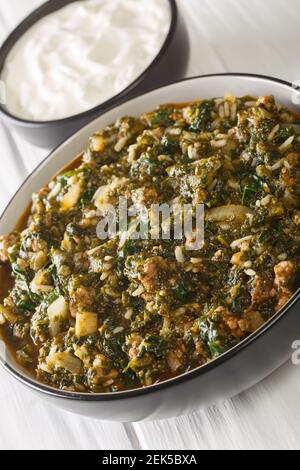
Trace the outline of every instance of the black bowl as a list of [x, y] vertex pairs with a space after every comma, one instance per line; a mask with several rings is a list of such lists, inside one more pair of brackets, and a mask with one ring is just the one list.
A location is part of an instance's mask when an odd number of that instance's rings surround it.
[[[4, 105], [0, 105], [0, 118], [7, 126], [12, 128], [16, 131], [26, 140], [38, 146], [46, 148], [53, 148], [77, 130], [93, 119], [125, 99], [128, 99], [143, 88], [147, 88], [147, 82], [151, 81], [152, 87], [161, 85], [169, 80], [170, 69], [174, 69], [167, 60], [167, 54], [174, 39], [176, 30], [178, 15], [177, 8], [175, 0], [166, 0], [169, 2], [171, 11], [171, 19], [169, 31], [163, 45], [157, 55], [152, 62], [144, 72], [124, 90], [112, 98], [85, 112], [63, 119], [48, 121], [34, 121], [22, 119], [15, 116], [8, 111]], [[50, 0], [32, 12], [25, 20], [21, 22], [9, 36], [3, 44], [0, 50], [0, 77], [7, 57], [13, 47], [23, 34], [40, 19], [77, 0]], [[182, 67], [177, 67], [180, 71], [182, 74]], [[162, 63], [165, 63], [165, 67], [162, 67]]]

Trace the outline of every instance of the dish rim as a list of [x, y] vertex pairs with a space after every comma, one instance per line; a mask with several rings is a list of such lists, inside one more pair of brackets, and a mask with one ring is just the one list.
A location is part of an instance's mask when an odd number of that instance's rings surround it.
[[[133, 398], [160, 391], [167, 388], [192, 380], [220, 366], [235, 356], [259, 338], [264, 335], [273, 327], [275, 323], [279, 322], [287, 313], [300, 299], [300, 287], [282, 309], [281, 309], [255, 332], [250, 335], [235, 346], [211, 361], [170, 379], [144, 387], [117, 392], [103, 393], [85, 393], [65, 391], [46, 385], [27, 375], [23, 375], [17, 370], [0, 357], [0, 365], [12, 376], [25, 385], [34, 390], [41, 392], [46, 395], [53, 397], [84, 402], [97, 402], [119, 400]], [[295, 91], [295, 87], [288, 81], [265, 75], [246, 73], [218, 73], [216, 74], [204, 74], [177, 80], [145, 92], [139, 93], [129, 99], [126, 99], [107, 110], [107, 112], [135, 99], [146, 95], [157, 90], [181, 83], [203, 78], [216, 77], [244, 77], [261, 79], [287, 86]], [[78, 130], [71, 136], [66, 139], [52, 150], [27, 177], [8, 203], [0, 216], [0, 222], [4, 219], [7, 211], [13, 201], [29, 180], [44, 163], [62, 146], [69, 140], [73, 138], [86, 127], [101, 116], [99, 116]]]
[[[138, 77], [119, 93], [98, 105], [83, 112], [75, 114], [65, 118], [42, 121], [22, 118], [15, 115], [6, 109], [5, 105], [0, 102], [0, 116], [3, 115], [11, 121], [30, 127], [43, 126], [56, 126], [60, 124], [70, 124], [79, 120], [87, 118], [101, 112], [105, 112], [112, 107], [117, 106], [122, 98], [126, 99], [126, 95], [135, 89], [159, 63], [162, 59], [170, 45], [174, 37], [178, 22], [178, 9], [176, 0], [164, 0], [168, 2], [170, 9], [170, 24], [168, 32], [160, 49], [148, 66]], [[64, 6], [62, 2], [65, 0], [48, 0], [35, 9], [18, 24], [8, 36], [3, 43], [0, 49], [0, 62], [3, 62], [0, 66], [0, 80], [5, 63], [8, 56], [12, 49], [25, 33], [40, 20], [69, 4], [79, 0], [69, 0]], [[54, 8], [51, 12], [47, 12], [49, 6]], [[127, 95], [127, 100], [131, 99]]]

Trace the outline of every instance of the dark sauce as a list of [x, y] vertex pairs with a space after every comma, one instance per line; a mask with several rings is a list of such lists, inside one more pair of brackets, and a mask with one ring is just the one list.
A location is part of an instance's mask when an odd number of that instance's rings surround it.
[[0, 266], [0, 302], [4, 300], [4, 299], [12, 288], [13, 286], [13, 279], [11, 275], [11, 270], [9, 266], [7, 265], [4, 265]]
[[[12, 275], [11, 269], [9, 264], [0, 264], [0, 302], [2, 302], [8, 295], [14, 285], [14, 279]], [[11, 326], [7, 325], [0, 327], [0, 337], [6, 344], [10, 352], [18, 363], [20, 363], [16, 355], [16, 351], [22, 348], [23, 345], [21, 340], [16, 339], [13, 335]], [[35, 345], [32, 342], [32, 347], [31, 356], [34, 363], [26, 365], [22, 363], [21, 366], [29, 373], [34, 376], [35, 371], [38, 360], [40, 345]], [[21, 232], [26, 229], [31, 212], [32, 204], [30, 203], [17, 222], [14, 230]], [[60, 174], [67, 171], [72, 171], [81, 165], [83, 154], [81, 154], [61, 169], [54, 177], [54, 178]], [[25, 338], [25, 343], [27, 342]]]

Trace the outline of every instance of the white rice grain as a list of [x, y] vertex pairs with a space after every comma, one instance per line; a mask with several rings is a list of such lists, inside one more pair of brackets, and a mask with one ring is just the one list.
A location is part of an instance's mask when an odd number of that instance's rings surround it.
[[209, 187], [208, 189], [210, 192], [214, 190], [218, 182], [218, 181], [216, 178]]
[[103, 384], [106, 388], [107, 387], [113, 384], [115, 382], [113, 381], [115, 380], [111, 379], [107, 381]]
[[172, 135], [180, 135], [182, 133], [182, 129], [180, 128], [173, 128], [171, 127], [166, 129], [166, 133]]
[[113, 266], [113, 264], [109, 263], [104, 263], [103, 266], [103, 271], [110, 271]]
[[211, 127], [213, 129], [217, 129], [220, 125], [220, 119], [218, 118], [216, 119], [212, 122]]
[[143, 294], [145, 290], [143, 286], [142, 285], [136, 289], [132, 294], [133, 297], [137, 297]]
[[224, 147], [227, 143], [227, 140], [223, 139], [221, 140], [212, 140], [211, 142], [211, 146], [214, 148], [220, 148]]
[[103, 272], [100, 278], [101, 281], [103, 281], [107, 279], [110, 275], [110, 272], [108, 271], [104, 271], [106, 272]]
[[240, 239], [238, 239], [231, 243], [231, 248], [237, 248], [241, 246], [243, 242], [248, 241], [252, 239], [252, 238], [251, 234], [250, 236], [247, 236]]
[[292, 168], [292, 167], [288, 161], [286, 160], [284, 160], [283, 163], [286, 169], [287, 168], [289, 170], [293, 169]]
[[185, 268], [185, 272], [191, 272], [193, 269], [193, 264], [188, 264]]
[[283, 152], [293, 143], [295, 136], [291, 136], [279, 147], [279, 151], [282, 152]]
[[244, 264], [244, 268], [248, 268], [247, 269], [252, 267], [252, 262], [250, 261], [246, 261]]
[[231, 107], [231, 112], [230, 117], [233, 122], [236, 118], [237, 114], [237, 103], [233, 103]]
[[89, 212], [85, 213], [85, 218], [88, 219], [92, 219], [97, 216], [97, 211], [95, 210], [90, 210]]
[[269, 134], [268, 139], [268, 141], [272, 141], [276, 134], [280, 128], [280, 125], [278, 124], [274, 126], [272, 130]]
[[236, 181], [232, 180], [228, 180], [227, 184], [230, 188], [234, 189], [238, 189], [240, 188], [240, 184]]
[[124, 137], [120, 139], [115, 146], [114, 149], [117, 152], [121, 152], [121, 151], [125, 146], [127, 142], [128, 138], [129, 137]]
[[226, 117], [229, 117], [230, 115], [230, 110], [229, 103], [226, 101], [224, 104], [224, 112]]
[[280, 169], [283, 164], [283, 159], [280, 160], [275, 163], [276, 164], [269, 166], [271, 165], [266, 165], [266, 167], [269, 171], [273, 171], [272, 172], [277, 170]]
[[114, 335], [115, 334], [121, 333], [124, 329], [124, 328], [120, 326], [121, 327], [116, 327], [113, 331]]
[[241, 158], [245, 161], [248, 162], [250, 160], [251, 156], [245, 151], [241, 154]]
[[99, 250], [100, 252], [101, 246], [97, 246], [99, 247], [96, 247], [88, 251], [87, 250], [87, 255], [90, 256], [91, 256], [98, 252]]
[[131, 318], [133, 314], [133, 309], [128, 309], [125, 314], [124, 316], [126, 320], [127, 318], [127, 320], [131, 319]]
[[202, 263], [202, 259], [200, 258], [191, 258], [190, 261], [192, 264], [198, 264]]
[[262, 199], [261, 202], [261, 206], [265, 207], [266, 206], [271, 202], [271, 197], [272, 196], [268, 195]]
[[185, 260], [183, 251], [182, 247], [178, 246], [175, 249], [175, 257], [177, 261], [177, 262], [182, 263], [184, 263]]
[[246, 271], [245, 269], [245, 274], [249, 276], [249, 277], [253, 277], [256, 276], [256, 272], [252, 269], [247, 269]]
[[60, 192], [62, 188], [62, 187], [61, 183], [57, 183], [52, 189], [52, 190], [48, 195], [47, 199], [49, 200], [56, 197]]
[[244, 103], [246, 107], [252, 107], [256, 105], [256, 102], [254, 101], [249, 101]]
[[220, 105], [219, 110], [219, 115], [221, 119], [224, 119], [225, 115], [224, 106], [222, 105]]
[[186, 312], [186, 308], [182, 307], [174, 311], [175, 316], [178, 317], [184, 315]]

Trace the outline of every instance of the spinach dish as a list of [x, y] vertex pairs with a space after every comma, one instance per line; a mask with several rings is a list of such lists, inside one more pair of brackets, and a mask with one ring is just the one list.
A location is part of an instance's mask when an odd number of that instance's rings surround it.
[[[272, 96], [252, 97], [235, 97], [229, 94], [222, 98], [179, 104], [166, 104], [138, 118], [126, 116], [91, 137], [88, 148], [76, 161], [33, 196], [30, 210], [14, 232], [0, 238], [0, 271], [2, 278], [0, 309], [1, 335], [14, 352], [16, 359], [40, 381], [52, 387], [75, 392], [98, 393], [114, 392], [152, 385], [205, 364], [232, 348], [260, 327], [285, 305], [300, 286], [300, 115], [279, 105]], [[121, 195], [130, 204], [142, 205], [148, 212], [153, 204], [171, 204], [175, 201], [181, 204], [205, 205], [204, 241], [198, 249], [190, 249], [191, 240], [186, 235], [181, 239], [132, 239], [119, 236], [102, 241], [95, 230], [103, 218], [99, 207], [104, 204], [116, 206]]]

